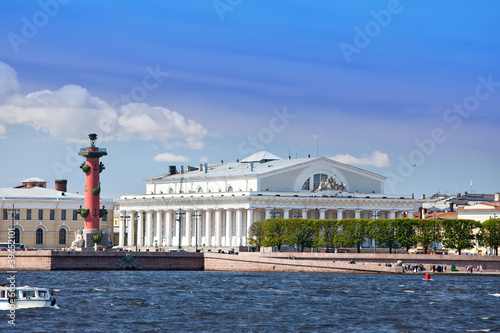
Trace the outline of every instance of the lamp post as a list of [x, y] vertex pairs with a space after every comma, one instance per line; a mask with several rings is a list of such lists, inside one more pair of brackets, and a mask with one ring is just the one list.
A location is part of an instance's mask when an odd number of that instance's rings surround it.
[[[374, 210], [373, 214], [371, 215], [372, 219], [377, 220], [379, 219], [377, 218], [381, 215], [379, 215], [377, 210]], [[374, 240], [374, 253], [376, 253], [376, 240]]]
[[[8, 212], [11, 213], [12, 223], [11, 228], [12, 232], [15, 232], [14, 229], [15, 211], [15, 207], [13, 203], [12, 208], [13, 209], [8, 209]], [[7, 241], [8, 242], [10, 237], [8, 231], [7, 233], [8, 237], [9, 237]], [[14, 234], [14, 243], [15, 241], [15, 233]]]
[[195, 251], [198, 252], [198, 218], [201, 217], [201, 213], [200, 215], [197, 210], [195, 210], [195, 214], [193, 214], [193, 216], [195, 219]]
[[181, 208], [179, 208], [179, 211], [175, 213], [176, 215], [176, 221], [178, 221], [179, 222], [178, 227], [179, 230], [178, 235], [179, 233], [178, 239], [179, 243], [178, 244], [178, 249], [181, 249], [181, 234], [182, 236], [181, 229], [181, 225], [182, 215], [184, 215], [186, 214], [182, 212]]
[[273, 211], [271, 213], [272, 218], [276, 218], [277, 215], [279, 218], [280, 212], [277, 212], [275, 208], [276, 207], [273, 207]]

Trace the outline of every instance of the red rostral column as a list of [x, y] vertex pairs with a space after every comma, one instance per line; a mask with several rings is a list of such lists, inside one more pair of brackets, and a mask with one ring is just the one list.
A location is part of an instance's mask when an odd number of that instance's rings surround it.
[[99, 233], [100, 225], [100, 217], [107, 212], [104, 209], [100, 210], [100, 192], [101, 188], [100, 181], [100, 174], [104, 169], [104, 165], [99, 162], [99, 158], [107, 155], [106, 149], [95, 147], [96, 134], [89, 134], [89, 138], [91, 143], [90, 147], [80, 149], [79, 155], [86, 157], [86, 162], [82, 163], [81, 168], [86, 175], [85, 188], [85, 208], [80, 208], [80, 213], [84, 219], [84, 224], [83, 237], [85, 241], [85, 247], [92, 247], [94, 244], [94, 240], [91, 235], [96, 235]]

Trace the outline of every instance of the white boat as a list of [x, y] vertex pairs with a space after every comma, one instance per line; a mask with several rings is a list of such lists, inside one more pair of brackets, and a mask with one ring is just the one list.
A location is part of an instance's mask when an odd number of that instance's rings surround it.
[[45, 288], [30, 287], [28, 286], [16, 287], [14, 290], [6, 286], [0, 286], [0, 310], [5, 310], [29, 308], [48, 307], [56, 307], [56, 301], [53, 297], [49, 289]]

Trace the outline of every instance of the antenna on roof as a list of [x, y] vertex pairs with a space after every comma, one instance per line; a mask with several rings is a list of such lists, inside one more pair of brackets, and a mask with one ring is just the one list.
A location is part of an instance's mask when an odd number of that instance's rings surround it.
[[314, 135], [315, 140], [316, 140], [317, 156], [318, 158], [319, 156], [319, 145], [318, 134], [317, 131]]

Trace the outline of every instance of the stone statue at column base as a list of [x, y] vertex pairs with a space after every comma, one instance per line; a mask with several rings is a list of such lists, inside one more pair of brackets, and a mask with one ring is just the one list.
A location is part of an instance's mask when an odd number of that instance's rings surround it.
[[83, 234], [81, 230], [75, 232], [75, 239], [72, 243], [70, 249], [80, 249], [84, 247], [85, 243], [83, 238]]

